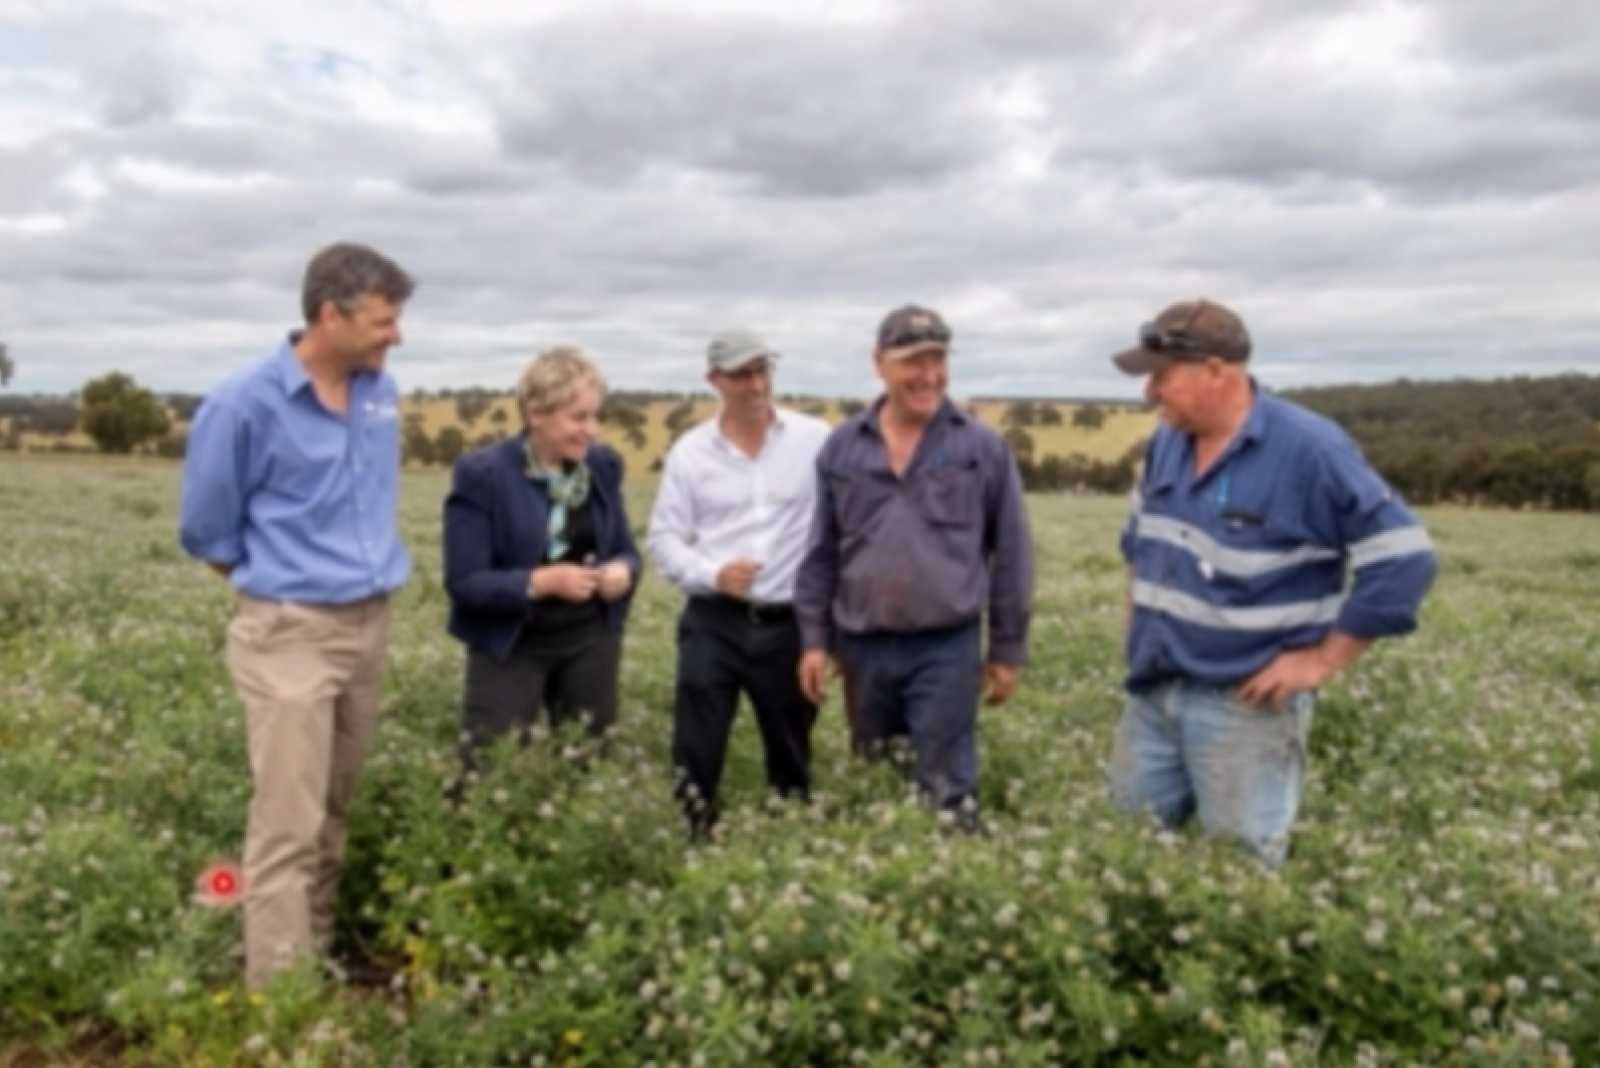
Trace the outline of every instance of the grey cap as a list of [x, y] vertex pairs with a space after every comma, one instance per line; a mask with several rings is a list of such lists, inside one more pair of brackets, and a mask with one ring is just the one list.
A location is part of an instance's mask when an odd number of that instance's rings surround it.
[[1172, 304], [1140, 328], [1138, 346], [1115, 354], [1111, 359], [1119, 369], [1130, 375], [1146, 375], [1167, 364], [1178, 362], [1202, 362], [1212, 355], [1232, 363], [1248, 361], [1253, 343], [1241, 318], [1227, 307], [1205, 298]]
[[877, 350], [889, 359], [902, 359], [929, 350], [947, 351], [953, 334], [944, 319], [935, 310], [912, 304], [908, 304], [890, 311], [880, 323], [877, 338]]
[[738, 370], [758, 358], [765, 358], [771, 361], [778, 360], [778, 354], [768, 346], [760, 336], [751, 331], [740, 329], [731, 329], [719, 333], [713, 337], [707, 348], [707, 362], [709, 370], [729, 372]]

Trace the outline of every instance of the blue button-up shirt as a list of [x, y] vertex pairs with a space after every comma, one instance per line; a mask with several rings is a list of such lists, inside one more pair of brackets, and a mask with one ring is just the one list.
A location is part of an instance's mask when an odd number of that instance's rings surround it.
[[1317, 643], [1333, 628], [1363, 639], [1403, 633], [1415, 628], [1417, 609], [1434, 576], [1437, 562], [1429, 537], [1403, 502], [1371, 468], [1342, 429], [1319, 415], [1258, 389], [1246, 421], [1206, 473], [1196, 476], [1192, 435], [1163, 425], [1153, 437], [1121, 545], [1132, 571], [1127, 687], [1136, 691], [1175, 676], [1228, 686], [1257, 671], [1284, 649]]
[[231, 567], [230, 580], [238, 590], [259, 598], [333, 604], [348, 603], [394, 590], [405, 582], [411, 565], [396, 524], [399, 456], [398, 392], [392, 378], [383, 372], [362, 372], [351, 377], [346, 413], [334, 413], [321, 404], [294, 350], [295, 335], [290, 335], [271, 355], [230, 376], [205, 399], [192, 423], [186, 448], [179, 534], [184, 549], [200, 559]]

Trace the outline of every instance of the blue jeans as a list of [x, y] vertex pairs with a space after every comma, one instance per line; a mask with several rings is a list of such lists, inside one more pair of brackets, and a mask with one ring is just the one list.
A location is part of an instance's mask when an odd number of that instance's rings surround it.
[[1113, 802], [1130, 811], [1152, 811], [1166, 826], [1175, 827], [1197, 812], [1206, 833], [1236, 838], [1271, 867], [1281, 864], [1287, 855], [1288, 838], [1303, 792], [1314, 697], [1308, 690], [1291, 696], [1282, 711], [1243, 704], [1226, 688], [1180, 680], [1157, 685], [1144, 692], [1129, 694], [1117, 732], [1107, 776]]
[[894, 738], [908, 736], [915, 758], [914, 779], [931, 800], [942, 808], [959, 808], [969, 798], [976, 800], [978, 765], [975, 736], [976, 711], [981, 681], [981, 641], [977, 622], [946, 630], [902, 633], [840, 634], [837, 652], [845, 687], [847, 709], [856, 746], [869, 754], [881, 753]]

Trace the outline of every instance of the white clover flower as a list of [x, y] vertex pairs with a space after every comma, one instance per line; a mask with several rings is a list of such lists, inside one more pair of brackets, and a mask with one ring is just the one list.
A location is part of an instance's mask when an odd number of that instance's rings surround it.
[[841, 982], [848, 982], [851, 976], [852, 969], [850, 961], [846, 959], [835, 962], [832, 968], [832, 972], [835, 978]]

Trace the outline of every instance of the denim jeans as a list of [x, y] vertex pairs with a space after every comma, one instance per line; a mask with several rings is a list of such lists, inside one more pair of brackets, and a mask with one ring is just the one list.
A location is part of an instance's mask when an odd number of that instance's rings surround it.
[[1114, 803], [1131, 811], [1152, 811], [1166, 826], [1175, 827], [1197, 812], [1206, 833], [1236, 838], [1271, 867], [1283, 863], [1303, 790], [1314, 699], [1310, 690], [1293, 694], [1281, 709], [1253, 707], [1238, 700], [1229, 689], [1178, 679], [1128, 696], [1108, 769], [1108, 784]]

